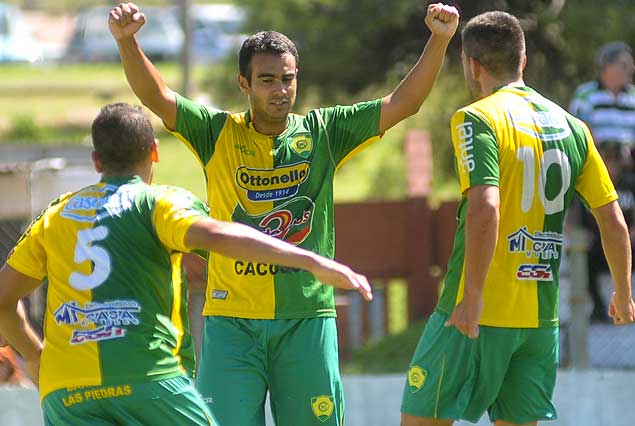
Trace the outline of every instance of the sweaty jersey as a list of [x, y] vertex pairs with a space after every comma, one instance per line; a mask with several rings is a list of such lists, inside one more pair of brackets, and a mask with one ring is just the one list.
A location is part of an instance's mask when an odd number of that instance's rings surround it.
[[562, 251], [565, 213], [575, 193], [579, 194], [589, 208], [596, 208], [617, 200], [617, 194], [586, 125], [529, 87], [504, 86], [487, 97], [457, 111], [452, 118], [451, 125], [457, 172], [464, 196], [458, 208], [458, 226], [444, 287], [437, 309], [449, 314], [462, 299], [465, 275], [465, 225], [467, 209], [466, 191], [477, 185], [492, 185], [500, 187], [500, 220], [497, 243], [483, 290], [484, 307], [480, 324], [488, 326], [530, 328], [558, 326], [558, 272]]
[[[148, 382], [165, 379], [194, 371], [194, 352], [187, 319], [187, 310], [181, 264], [182, 252], [188, 251], [183, 239], [191, 224], [207, 215], [205, 205], [188, 192], [174, 187], [146, 185], [137, 177], [124, 179], [107, 179], [76, 192], [64, 195], [54, 202], [36, 219], [18, 242], [7, 262], [14, 269], [37, 280], [49, 278], [44, 328], [45, 342], [41, 358], [40, 389], [41, 398], [59, 388]], [[112, 392], [125, 392], [125, 387], [116, 386]]]
[[[244, 223], [270, 235], [327, 257], [333, 257], [335, 245], [332, 180], [336, 169], [355, 153], [379, 137], [380, 100], [310, 111], [306, 116], [289, 114], [287, 130], [277, 136], [265, 136], [254, 129], [248, 112], [233, 114], [202, 106], [177, 95], [177, 124], [175, 134], [192, 150], [202, 165], [206, 175], [210, 216], [217, 219]], [[204, 314], [257, 319], [285, 319], [324, 316], [335, 316], [333, 289], [318, 282], [310, 273], [211, 254], [208, 263], [208, 279]]]

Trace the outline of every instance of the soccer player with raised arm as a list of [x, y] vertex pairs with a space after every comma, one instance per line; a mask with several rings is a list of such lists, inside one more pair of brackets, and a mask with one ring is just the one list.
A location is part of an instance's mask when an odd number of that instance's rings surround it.
[[411, 362], [403, 395], [402, 426], [445, 426], [460, 418], [476, 423], [486, 410], [495, 425], [536, 425], [537, 421], [556, 419], [556, 411], [552, 401], [558, 362], [558, 272], [564, 240], [563, 225], [566, 211], [577, 192], [598, 221], [604, 247], [615, 285], [611, 314], [617, 324], [634, 322], [635, 312], [631, 292], [631, 253], [628, 233], [615, 190], [586, 125], [523, 83], [523, 70], [526, 62], [524, 33], [517, 18], [505, 12], [488, 12], [472, 18], [462, 30], [462, 59], [465, 78], [477, 101], [455, 112], [450, 123], [462, 198], [458, 211], [458, 227], [442, 294], [434, 313], [429, 320]]
[[[101, 182], [59, 197], [35, 219], [16, 245], [0, 272], [0, 334], [23, 356], [32, 378], [39, 386], [46, 425], [101, 426], [153, 426], [224, 425], [213, 419], [191, 380], [194, 367], [194, 352], [186, 315], [187, 309], [181, 266], [182, 253], [195, 249], [212, 251], [209, 256], [230, 256], [245, 262], [260, 262], [306, 270], [322, 282], [343, 288], [357, 289], [367, 300], [372, 297], [366, 278], [336, 262], [261, 233], [247, 226], [209, 218], [205, 204], [186, 191], [175, 187], [150, 185], [158, 150], [149, 119], [139, 108], [124, 104], [112, 104], [103, 108], [92, 125], [93, 163], [102, 177]], [[27, 322], [18, 301], [41, 285], [45, 276], [48, 280], [43, 344]]]
[[[295, 103], [299, 63], [296, 47], [287, 37], [274, 31], [260, 32], [248, 38], [240, 48], [238, 85], [249, 102], [249, 110], [241, 113], [231, 113], [197, 104], [171, 91], [145, 55], [134, 35], [146, 21], [143, 13], [133, 3], [123, 3], [111, 10], [109, 24], [117, 43], [127, 79], [133, 91], [191, 150], [206, 172], [211, 217], [244, 223], [268, 234], [329, 257], [334, 256], [335, 240], [332, 185], [336, 170], [365, 147], [377, 140], [390, 128], [418, 111], [431, 89], [441, 66], [448, 44], [458, 25], [458, 13], [455, 8], [438, 3], [429, 6], [425, 20], [432, 33], [419, 60], [399, 86], [386, 97], [352, 105], [315, 109], [303, 116], [290, 113]], [[203, 345], [197, 385], [216, 417], [226, 426], [264, 426], [264, 399], [269, 391], [273, 415], [278, 426], [339, 425], [343, 424], [344, 404], [339, 371], [333, 290], [304, 272], [213, 255], [209, 260]]]

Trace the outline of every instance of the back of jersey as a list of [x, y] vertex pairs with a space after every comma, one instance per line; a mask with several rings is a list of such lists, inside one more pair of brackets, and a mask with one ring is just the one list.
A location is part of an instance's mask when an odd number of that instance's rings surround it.
[[564, 240], [563, 229], [565, 214], [575, 193], [579, 193], [590, 208], [599, 207], [616, 199], [617, 195], [586, 126], [559, 107], [530, 88], [506, 86], [487, 97], [458, 111], [451, 119], [457, 171], [464, 196], [459, 209], [459, 225], [440, 309], [450, 312], [462, 298], [464, 281], [466, 199], [465, 192], [475, 185], [496, 185], [500, 192], [500, 224], [497, 244], [484, 287], [484, 309], [480, 324], [507, 327], [533, 327], [558, 326], [558, 273]]
[[185, 293], [181, 277], [181, 254], [185, 232], [193, 220], [206, 213], [203, 204], [183, 191], [150, 186], [135, 178], [121, 180], [108, 180], [63, 197], [54, 203], [37, 218], [17, 246], [7, 263], [15, 269], [36, 279], [48, 278], [47, 307], [45, 317], [45, 345], [42, 356], [40, 377], [41, 397], [52, 391], [65, 387], [135, 383], [174, 377], [193, 367], [193, 357], [191, 340], [186, 330]]

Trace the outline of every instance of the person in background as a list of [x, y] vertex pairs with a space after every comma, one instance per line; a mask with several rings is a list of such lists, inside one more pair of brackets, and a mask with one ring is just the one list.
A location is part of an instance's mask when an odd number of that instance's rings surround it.
[[[635, 172], [633, 168], [633, 157], [635, 153], [635, 87], [632, 83], [635, 67], [631, 47], [622, 41], [612, 41], [601, 46], [596, 52], [595, 63], [598, 78], [580, 85], [576, 90], [569, 106], [570, 113], [584, 121], [589, 127], [599, 151], [606, 164], [619, 196], [618, 203], [624, 214], [631, 236], [635, 236], [634, 217]], [[607, 303], [602, 295], [600, 278], [602, 274], [610, 272], [603, 252], [599, 231], [591, 212], [576, 203], [574, 210], [581, 212], [576, 215], [583, 227], [589, 231], [592, 238], [590, 248], [587, 254], [588, 266], [588, 290], [592, 305], [590, 319], [594, 322], [608, 322]]]

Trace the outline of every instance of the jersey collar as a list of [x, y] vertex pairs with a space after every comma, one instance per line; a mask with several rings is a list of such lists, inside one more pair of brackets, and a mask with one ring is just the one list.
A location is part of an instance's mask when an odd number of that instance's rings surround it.
[[257, 131], [254, 126], [250, 114], [250, 110], [245, 111], [245, 123], [250, 131], [254, 132], [262, 137], [266, 137], [275, 139], [283, 137], [287, 135], [292, 129], [294, 122], [293, 117], [292, 119], [293, 114], [289, 113], [287, 120], [287, 125], [284, 131], [277, 135], [265, 135]]
[[120, 185], [134, 183], [138, 183], [142, 182], [141, 177], [137, 175], [129, 176], [102, 176], [100, 182], [117, 185]]

